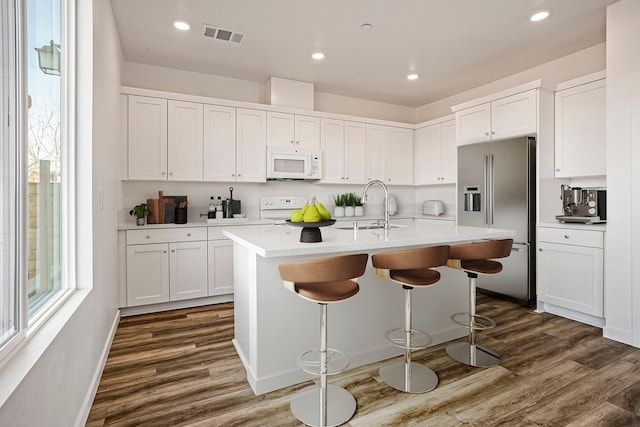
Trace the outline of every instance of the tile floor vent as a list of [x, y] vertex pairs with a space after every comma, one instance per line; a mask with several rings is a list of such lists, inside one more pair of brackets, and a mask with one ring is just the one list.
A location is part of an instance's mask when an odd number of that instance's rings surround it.
[[217, 39], [219, 40], [228, 41], [236, 43], [241, 43], [245, 35], [244, 33], [224, 29], [205, 24], [204, 32], [204, 36]]

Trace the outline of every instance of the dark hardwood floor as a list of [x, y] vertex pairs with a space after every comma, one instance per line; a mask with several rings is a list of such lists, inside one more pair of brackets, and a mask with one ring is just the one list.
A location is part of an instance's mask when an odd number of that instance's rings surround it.
[[[640, 349], [603, 338], [600, 329], [548, 314], [540, 314], [508, 302], [478, 295], [478, 312], [492, 317], [499, 326], [479, 333], [479, 342], [494, 348], [503, 355], [503, 364], [492, 368], [471, 368], [454, 361], [446, 355], [443, 344], [414, 353], [416, 361], [426, 364], [438, 374], [440, 382], [436, 390], [423, 394], [404, 394], [382, 383], [378, 375], [379, 363], [352, 369], [330, 378], [329, 382], [341, 385], [354, 394], [359, 409], [347, 425], [355, 427], [390, 426], [640, 426]], [[233, 305], [230, 303], [126, 318], [120, 322], [86, 426], [301, 426], [289, 410], [290, 395], [311, 383], [295, 386], [256, 397], [246, 381], [245, 372], [231, 342], [233, 334]]]

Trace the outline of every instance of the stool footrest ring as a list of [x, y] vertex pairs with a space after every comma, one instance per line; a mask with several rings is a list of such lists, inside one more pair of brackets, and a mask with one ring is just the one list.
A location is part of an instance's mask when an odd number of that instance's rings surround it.
[[412, 350], [420, 350], [429, 346], [433, 339], [427, 334], [421, 330], [413, 329], [409, 330], [409, 340], [407, 343], [407, 331], [403, 328], [397, 328], [386, 331], [385, 338], [393, 345], [400, 348]]
[[[488, 317], [483, 315], [476, 314], [472, 316], [468, 313], [456, 313], [451, 316], [451, 318], [454, 322], [460, 325], [477, 330], [485, 330], [494, 328], [496, 325], [495, 321]], [[459, 318], [465, 316], [465, 320], [459, 320]]]
[[[297, 360], [297, 364], [304, 372], [317, 376], [322, 375], [320, 363], [320, 349], [309, 349], [298, 356]], [[332, 349], [327, 349], [327, 371], [323, 374], [330, 375], [334, 375], [343, 371], [348, 367], [350, 362], [346, 354], [340, 351]]]

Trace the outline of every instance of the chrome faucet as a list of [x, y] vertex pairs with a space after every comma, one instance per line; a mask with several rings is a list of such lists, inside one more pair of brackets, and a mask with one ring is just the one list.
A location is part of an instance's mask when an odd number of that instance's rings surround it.
[[386, 231], [390, 228], [389, 221], [390, 212], [389, 211], [389, 195], [388, 190], [386, 186], [383, 181], [377, 180], [370, 180], [366, 185], [363, 192], [362, 199], [363, 204], [367, 202], [367, 191], [372, 185], [377, 184], [381, 186], [384, 190], [385, 195], [384, 204], [384, 222], [383, 226]]

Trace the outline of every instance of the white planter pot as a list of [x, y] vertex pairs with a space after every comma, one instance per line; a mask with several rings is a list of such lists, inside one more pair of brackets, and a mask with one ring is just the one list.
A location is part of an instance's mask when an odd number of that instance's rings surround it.
[[355, 206], [354, 211], [356, 217], [365, 215], [364, 214], [364, 210], [363, 206]]
[[345, 215], [345, 211], [344, 207], [340, 206], [336, 206], [334, 209], [334, 217], [344, 217]]
[[348, 217], [353, 217], [355, 214], [354, 210], [354, 206], [346, 206], [345, 208], [344, 206], [345, 216]]
[[146, 223], [146, 217], [142, 217], [140, 218], [136, 218], [136, 224], [139, 226], [144, 226]]

